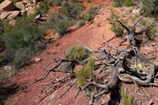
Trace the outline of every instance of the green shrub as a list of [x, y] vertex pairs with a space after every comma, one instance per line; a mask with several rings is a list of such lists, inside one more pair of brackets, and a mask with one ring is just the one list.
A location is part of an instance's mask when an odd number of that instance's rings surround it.
[[111, 0], [114, 2], [113, 6], [116, 7], [122, 7], [122, 6], [124, 2], [124, 0]]
[[85, 58], [89, 57], [89, 53], [83, 46], [77, 45], [73, 45], [75, 46], [71, 46], [67, 51], [65, 55], [65, 58], [69, 59], [73, 59], [81, 61], [82, 60], [87, 59]]
[[83, 26], [83, 24], [84, 26], [86, 22], [83, 20], [79, 20], [77, 23], [77, 27], [79, 28]]
[[74, 19], [76, 19], [78, 17], [79, 13], [83, 7], [81, 7], [83, 6], [76, 3], [71, 3], [68, 1], [64, 1], [62, 4], [62, 8], [61, 13], [69, 18]]
[[123, 34], [123, 30], [121, 26], [118, 26], [118, 27], [114, 25], [113, 24], [110, 28], [110, 30], [114, 32], [116, 35], [117, 36], [119, 37], [120, 36]]
[[57, 6], [61, 6], [63, 1], [66, 1], [64, 0], [54, 0], [53, 3]]
[[0, 70], [0, 80], [2, 80], [6, 78], [8, 78], [8, 74], [7, 76], [6, 71], [2, 70]]
[[85, 0], [89, 3], [91, 3], [93, 1], [91, 0]]
[[84, 12], [80, 14], [80, 18], [84, 20], [90, 21], [94, 18], [94, 14], [92, 14], [88, 11]]
[[[46, 31], [47, 27], [45, 26], [39, 26], [37, 27], [31, 24], [35, 24], [34, 23], [32, 16], [28, 16], [24, 15], [24, 16], [20, 18], [19, 17], [17, 22], [14, 26], [7, 30], [1, 36], [1, 38], [4, 43], [5, 47], [14, 53], [15, 53], [13, 64], [14, 64], [15, 68], [19, 68], [23, 66], [26, 62], [25, 60], [27, 60], [31, 58], [35, 52], [39, 52], [38, 51], [43, 49], [44, 48], [41, 43], [40, 45], [39, 42], [40, 38], [43, 37]], [[33, 54], [29, 55], [31, 53], [29, 52], [34, 52]], [[19, 57], [20, 54], [20, 59]], [[25, 56], [27, 55], [28, 57]]]
[[141, 1], [143, 5], [142, 10], [142, 11], [146, 10], [144, 11], [150, 16], [156, 16], [157, 18], [158, 14], [158, 9], [157, 4], [158, 6], [158, 0], [139, 0]]
[[84, 66], [81, 70], [81, 71], [75, 73], [76, 78], [77, 78], [78, 84], [81, 88], [82, 87], [86, 84], [84, 83], [87, 82], [87, 79], [90, 79], [90, 73], [92, 68], [92, 79], [95, 79], [95, 76], [93, 72], [94, 70], [94, 59], [92, 58], [90, 59], [89, 59], [88, 63], [85, 65]]
[[120, 91], [121, 101], [121, 105], [136, 105], [136, 103], [132, 98], [128, 96], [126, 92], [124, 91], [123, 87], [121, 87], [119, 93]]
[[58, 18], [56, 21], [55, 19], [55, 23], [53, 27], [54, 32], [59, 34], [60, 35], [64, 35], [69, 27], [73, 25], [71, 20], [70, 20], [66, 17], [62, 17], [64, 18]]
[[35, 53], [36, 52], [32, 49], [28, 47], [29, 48], [22, 48], [16, 51], [15, 53], [15, 57], [13, 62], [15, 70], [16, 69], [18, 69], [22, 67], [26, 64], [26, 61], [30, 59]]
[[132, 6], [133, 5], [133, 1], [131, 0], [125, 0], [124, 3], [125, 6], [128, 7]]
[[49, 8], [50, 4], [51, 5], [53, 4], [51, 2], [47, 2], [46, 0], [41, 2], [40, 2], [38, 7], [35, 7], [35, 8], [34, 12], [35, 10], [34, 15], [43, 14], [47, 12]]
[[[109, 18], [106, 19], [111, 23], [109, 24], [113, 24], [112, 25], [110, 29], [111, 30], [117, 35], [115, 36], [121, 36], [123, 33], [123, 27], [120, 25], [121, 24], [116, 21], [119, 20], [119, 18], [117, 14], [116, 16], [116, 14], [113, 10], [112, 8], [110, 11], [111, 13]], [[120, 21], [123, 23], [125, 23], [123, 19], [120, 19]]]

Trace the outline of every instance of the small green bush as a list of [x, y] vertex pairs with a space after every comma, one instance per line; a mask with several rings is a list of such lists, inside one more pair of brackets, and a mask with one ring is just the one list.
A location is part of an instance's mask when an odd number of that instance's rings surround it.
[[[118, 15], [116, 15], [116, 14], [113, 10], [112, 8], [110, 11], [111, 13], [109, 18], [106, 19], [111, 23], [109, 24], [113, 24], [112, 25], [110, 29], [111, 30], [117, 35], [115, 36], [121, 36], [123, 33], [123, 29], [121, 25], [119, 25], [121, 24], [116, 21], [119, 19]], [[123, 23], [125, 23], [123, 19], [121, 19], [119, 20]]]
[[35, 51], [33, 49], [29, 48], [22, 48], [18, 50], [17, 50], [15, 54], [15, 58], [13, 62], [15, 70], [16, 69], [18, 69], [24, 66], [27, 60], [29, 60], [35, 53]]
[[76, 3], [72, 3], [68, 1], [64, 1], [62, 4], [62, 8], [61, 13], [67, 17], [72, 19], [76, 19], [78, 17], [79, 13], [83, 7], [83, 6]]
[[8, 74], [7, 76], [6, 71], [2, 70], [0, 70], [0, 80], [2, 80], [6, 78], [8, 78]]
[[81, 70], [81, 71], [75, 73], [76, 79], [77, 77], [78, 84], [81, 88], [82, 87], [86, 84], [83, 82], [87, 82], [87, 79], [90, 79], [90, 73], [92, 68], [92, 79], [95, 79], [95, 76], [93, 72], [94, 70], [94, 60], [92, 57], [88, 62]]
[[89, 3], [91, 3], [93, 1], [91, 0], [85, 0]]
[[136, 105], [136, 103], [132, 98], [128, 96], [126, 92], [124, 90], [122, 86], [121, 87], [119, 93], [120, 93], [121, 99], [121, 105]]
[[64, 0], [54, 0], [53, 3], [57, 6], [61, 6], [63, 1], [66, 1]]
[[122, 6], [124, 2], [124, 0], [111, 0], [114, 2], [113, 6], [116, 7], [122, 7]]
[[77, 27], [79, 28], [83, 26], [84, 24], [85, 26], [86, 21], [82, 20], [79, 20], [77, 23]]
[[133, 1], [131, 0], [125, 0], [124, 3], [125, 6], [128, 7], [132, 6], [133, 5]]
[[92, 14], [87, 11], [85, 12], [84, 12], [80, 14], [80, 18], [84, 20], [90, 21], [94, 18], [94, 14]]
[[116, 35], [117, 36], [119, 37], [120, 36], [123, 34], [123, 31], [121, 26], [118, 26], [118, 27], [114, 25], [113, 24], [110, 28], [110, 30], [114, 32]]
[[87, 59], [85, 58], [89, 57], [89, 53], [83, 46], [77, 45], [73, 45], [75, 46], [71, 46], [67, 51], [65, 55], [65, 58], [69, 59], [73, 59], [81, 61], [82, 60]]
[[35, 7], [34, 14], [34, 15], [43, 14], [47, 12], [49, 8], [50, 4], [51, 5], [53, 4], [51, 2], [47, 2], [46, 0], [41, 2], [40, 2], [38, 7]]

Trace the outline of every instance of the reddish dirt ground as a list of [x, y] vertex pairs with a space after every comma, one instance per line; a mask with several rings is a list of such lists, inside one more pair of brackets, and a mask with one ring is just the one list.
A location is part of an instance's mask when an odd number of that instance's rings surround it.
[[[74, 30], [69, 33], [68, 33], [61, 38], [58, 38], [58, 36], [52, 34], [52, 32], [48, 31], [46, 35], [46, 39], [47, 38], [51, 37], [54, 41], [50, 44], [49, 44], [47, 49], [40, 54], [36, 56], [37, 59], [37, 57], [42, 59], [42, 61], [35, 63], [33, 63], [23, 68], [19, 71], [17, 75], [14, 76], [9, 78], [9, 80], [3, 82], [6, 82], [6, 86], [10, 86], [14, 84], [16, 85], [12, 87], [14, 87], [19, 86], [21, 90], [22, 91], [18, 91], [14, 94], [10, 95], [5, 102], [6, 105], [87, 105], [89, 104], [88, 97], [85, 96], [83, 92], [80, 92], [77, 98], [75, 99], [74, 100], [75, 95], [78, 90], [77, 85], [73, 85], [63, 97], [60, 96], [67, 91], [67, 90], [75, 80], [75, 79], [71, 80], [67, 80], [64, 84], [60, 86], [61, 85], [54, 86], [56, 81], [51, 80], [51, 76], [49, 75], [46, 79], [36, 83], [29, 87], [27, 86], [30, 84], [35, 80], [33, 79], [37, 79], [42, 77], [45, 70], [42, 68], [38, 66], [40, 65], [44, 65], [48, 64], [48, 63], [53, 60], [47, 55], [48, 52], [52, 54], [55, 58], [62, 58], [64, 51], [66, 51], [70, 46], [75, 45], [80, 43], [76, 40], [79, 40], [86, 45], [93, 49], [97, 49], [103, 43], [102, 38], [103, 33], [105, 36], [105, 40], [107, 40], [111, 38], [115, 35], [110, 29], [110, 25], [106, 18], [109, 17], [110, 11], [110, 7], [104, 7], [100, 13], [96, 16], [95, 15], [94, 23], [85, 25], [79, 29], [74, 26], [70, 28]], [[140, 97], [137, 93], [133, 92], [134, 85], [130, 85], [124, 84], [123, 86], [127, 88], [129, 88], [129, 90], [127, 90], [132, 97], [136, 98], [140, 102], [144, 102], [144, 105], [146, 105], [145, 101], [147, 102], [152, 100], [156, 104], [158, 105], [158, 98], [157, 100], [158, 95], [154, 93], [158, 92], [158, 89], [154, 87], [145, 87], [146, 90], [151, 97], [150, 98], [145, 95]], [[109, 43], [116, 47], [117, 47], [122, 39], [123, 38], [116, 38], [109, 42]], [[102, 3], [110, 2], [107, 0], [94, 0], [96, 1], [93, 3], [99, 4], [97, 3], [104, 2]], [[60, 73], [56, 73], [56, 76], [61, 77], [66, 74]], [[121, 46], [119, 46], [120, 49], [126, 48], [126, 42]], [[103, 100], [98, 101], [95, 105], [99, 105], [104, 99], [103, 97]], [[21, 88], [25, 86], [28, 88], [25, 90], [21, 89]], [[47, 94], [45, 93], [50, 93], [46, 98], [42, 98]], [[155, 44], [157, 42], [151, 42]], [[158, 82], [156, 79], [156, 83], [158, 84]], [[144, 49], [141, 51], [145, 52]], [[157, 57], [155, 61], [157, 61]], [[157, 48], [157, 46], [154, 47]], [[56, 45], [59, 44], [58, 46]]]

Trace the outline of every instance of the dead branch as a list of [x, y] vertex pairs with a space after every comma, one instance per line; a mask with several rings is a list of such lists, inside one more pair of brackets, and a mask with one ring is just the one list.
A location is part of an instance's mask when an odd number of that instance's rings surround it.
[[[103, 55], [98, 55], [94, 57], [94, 61], [101, 61], [100, 64], [97, 65], [97, 69], [95, 73], [96, 76], [102, 71], [104, 67], [108, 67], [109, 65], [113, 67], [111, 71], [111, 74], [112, 76], [109, 82], [105, 84], [102, 82], [97, 83], [98, 81], [92, 79], [92, 69], [90, 69], [90, 77], [87, 81], [83, 87], [80, 87], [78, 92], [76, 93], [75, 98], [76, 98], [79, 92], [86, 89], [91, 87], [92, 86], [99, 90], [97, 93], [93, 93], [89, 94], [87, 92], [87, 96], [90, 96], [90, 103], [88, 104], [93, 104], [94, 100], [94, 98], [96, 98], [106, 93], [114, 93], [119, 94], [117, 93], [117, 89], [119, 86], [118, 84], [122, 82], [130, 82], [130, 83], [134, 82], [136, 84], [134, 85], [145, 86], [154, 86], [158, 87], [158, 85], [154, 83], [151, 83], [151, 81], [154, 77], [156, 69], [157, 69], [157, 65], [156, 65], [148, 61], [144, 63], [148, 63], [152, 66], [151, 67], [148, 74], [144, 75], [145, 77], [145, 79], [141, 79], [141, 77], [138, 77], [131, 72], [129, 64], [129, 60], [133, 57], [138, 55], [139, 49], [138, 47], [137, 49], [137, 41], [135, 37], [136, 35], [140, 35], [147, 31], [152, 27], [154, 26], [154, 22], [149, 26], [148, 26], [144, 29], [137, 32], [135, 32], [136, 25], [141, 21], [144, 16], [143, 16], [135, 22], [133, 22], [133, 24], [132, 29], [127, 28], [121, 21], [117, 20], [121, 25], [124, 28], [128, 31], [128, 34], [126, 35], [127, 43], [127, 48], [125, 49], [119, 49], [113, 46], [106, 41], [105, 42], [104, 35], [103, 36], [103, 44], [105, 44], [112, 49], [117, 50], [115, 51], [120, 52], [116, 54], [119, 56], [113, 56], [111, 52], [105, 49], [101, 49], [101, 47], [96, 50], [93, 50], [88, 47], [81, 42], [82, 41], [77, 40], [83, 47], [92, 53], [100, 53]], [[46, 71], [43, 76], [43, 77], [39, 79], [35, 79], [34, 82], [31, 83], [30, 86], [35, 83], [44, 79], [52, 72], [57, 72], [70, 73], [69, 75], [65, 75], [67, 76], [60, 79], [62, 80], [71, 76], [74, 75], [74, 69], [76, 64], [80, 65], [83, 64], [89, 60], [91, 58], [88, 58], [82, 61], [78, 61], [73, 59], [65, 59], [63, 58], [59, 60], [56, 60], [54, 57], [53, 59], [54, 61], [49, 62], [46, 66], [42, 66]], [[72, 70], [63, 70], [61, 69], [57, 70], [60, 66], [62, 69], [61, 64], [63, 63], [70, 63], [72, 68]], [[62, 98], [69, 90], [74, 84], [71, 84], [70, 88], [62, 95], [57, 99]], [[45, 68], [48, 67], [51, 63], [55, 63], [55, 66], [47, 69]], [[147, 92], [144, 91], [147, 95], [148, 96]], [[125, 59], [129, 59], [128, 61]]]

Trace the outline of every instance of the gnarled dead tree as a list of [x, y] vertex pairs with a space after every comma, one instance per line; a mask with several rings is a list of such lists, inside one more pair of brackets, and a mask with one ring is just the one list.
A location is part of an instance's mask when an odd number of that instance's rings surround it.
[[[133, 25], [131, 29], [130, 29], [121, 22], [122, 21], [117, 20], [121, 25], [127, 32], [126, 38], [127, 42], [127, 48], [125, 49], [119, 49], [114, 47], [104, 40], [104, 34], [103, 37], [103, 44], [105, 44], [111, 48], [111, 49], [116, 50], [118, 55], [117, 56], [113, 56], [113, 54], [109, 51], [108, 50], [99, 48], [97, 51], [92, 50], [88, 47], [83, 44], [82, 42], [78, 41], [79, 42], [88, 50], [92, 53], [102, 53], [101, 57], [100, 55], [92, 58], [94, 58], [95, 61], [103, 61], [99, 64], [97, 64], [99, 67], [100, 68], [95, 71], [95, 75], [99, 74], [103, 68], [110, 65], [111, 66], [113, 66], [111, 74], [112, 74], [112, 76], [111, 81], [105, 84], [98, 83], [94, 80], [92, 78], [88, 79], [84, 86], [80, 88], [80, 90], [84, 90], [89, 87], [92, 86], [99, 88], [99, 91], [96, 93], [87, 94], [89, 97], [90, 95], [90, 104], [94, 103], [93, 102], [93, 99], [104, 94], [109, 93], [118, 95], [119, 98], [118, 92], [116, 92], [119, 86], [118, 84], [122, 82], [133, 82], [138, 85], [141, 86], [158, 86], [150, 81], [154, 78], [155, 70], [157, 69], [157, 65], [151, 62], [145, 62], [148, 63], [150, 65], [150, 69], [146, 70], [149, 72], [143, 74], [143, 75], [145, 79], [141, 79], [141, 76], [137, 77], [130, 69], [132, 68], [128, 65], [130, 64], [129, 59], [132, 59], [132, 57], [135, 57], [139, 51], [139, 47], [137, 47], [141, 44], [137, 42], [140, 41], [136, 38], [135, 37], [135, 36], [140, 35], [148, 31], [154, 24], [154, 22], [149, 26], [137, 32], [136, 31], [136, 26], [138, 23], [143, 17], [135, 22], [133, 22]], [[46, 78], [51, 72], [60, 72], [69, 73], [71, 74], [67, 76], [73, 77], [74, 75], [74, 68], [76, 67], [76, 63], [78, 65], [80, 65], [88, 61], [89, 58], [82, 61], [78, 61], [73, 59], [62, 59], [58, 60], [54, 59], [54, 60], [44, 67], [46, 70], [42, 78], [38, 79], [35, 80], [31, 85]], [[70, 69], [72, 70], [60, 70], [62, 69], [57, 70], [62, 63], [64, 63], [65, 62], [70, 62], [72, 68]], [[56, 63], [54, 67], [47, 69], [46, 68], [47, 66], [51, 64], [52, 63]], [[137, 75], [141, 75], [142, 74], [138, 72]]]

